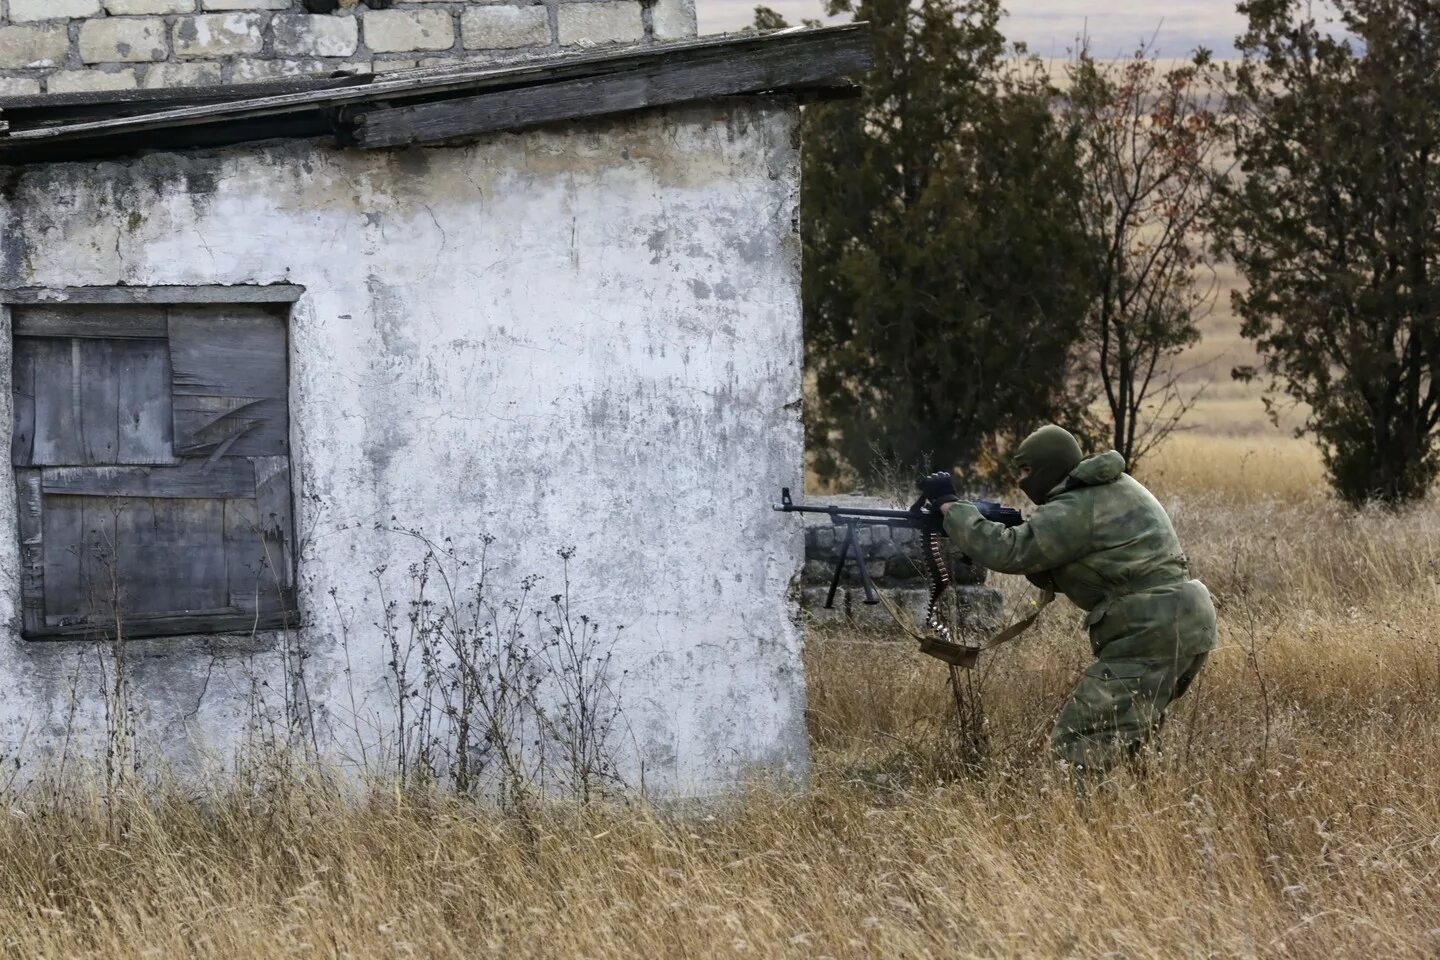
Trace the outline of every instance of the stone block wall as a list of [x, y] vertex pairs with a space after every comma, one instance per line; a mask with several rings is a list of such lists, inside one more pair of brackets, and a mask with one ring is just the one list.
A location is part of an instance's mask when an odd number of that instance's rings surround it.
[[[864, 593], [853, 556], [848, 562], [832, 610], [824, 607], [835, 567], [845, 543], [846, 528], [835, 525], [824, 515], [805, 514], [805, 564], [801, 578], [801, 607], [818, 619], [848, 618], [861, 623], [888, 623], [891, 617], [884, 606], [863, 604]], [[922, 538], [918, 530], [877, 526], [859, 528], [856, 535], [865, 556], [867, 569], [877, 591], [883, 591], [920, 624], [928, 606], [930, 578], [922, 559]], [[999, 591], [984, 585], [987, 571], [966, 561], [946, 538], [942, 543], [949, 565], [961, 626], [986, 631], [999, 622], [1003, 610]], [[881, 499], [859, 496], [826, 497], [824, 501], [856, 508], [896, 509], [895, 504]]]
[[338, 72], [364, 73], [443, 65], [468, 60], [502, 60], [571, 48], [680, 39], [696, 34], [695, 0], [519, 0], [513, 3], [472, 0], [0, 0], [0, 96], [253, 82], [283, 77]]

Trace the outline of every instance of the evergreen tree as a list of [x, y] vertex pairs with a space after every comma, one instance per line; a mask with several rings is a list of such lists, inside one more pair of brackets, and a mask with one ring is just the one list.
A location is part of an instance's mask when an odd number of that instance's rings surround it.
[[[1433, 4], [1419, 0], [1334, 0], [1335, 29], [1316, 23], [1309, 5], [1291, 0], [1257, 0], [1240, 4], [1249, 26], [1238, 44], [1244, 59], [1235, 76], [1236, 150], [1244, 176], [1227, 188], [1222, 245], [1249, 283], [1233, 296], [1246, 336], [1255, 340], [1273, 387], [1281, 388], [1309, 411], [1302, 430], [1316, 437], [1335, 491], [1352, 504], [1374, 499], [1393, 504], [1423, 496], [1437, 473], [1436, 427], [1440, 417], [1440, 288], [1435, 271], [1440, 255], [1440, 18]], [[1256, 369], [1240, 369], [1239, 377], [1257, 376]]]
[[1076, 389], [1074, 372], [1091, 285], [1086, 234], [1074, 220], [1080, 188], [1074, 139], [1065, 135], [1052, 110], [1055, 92], [1038, 61], [1014, 58], [997, 28], [1001, 10], [996, 0], [834, 0], [830, 14], [849, 12], [873, 25], [877, 61], [858, 100], [806, 108], [803, 192], [805, 336], [816, 401], [807, 411], [807, 429], [817, 471], [828, 478], [848, 468], [869, 477], [881, 461], [982, 474], [985, 454], [1049, 418], [1083, 427], [1090, 398]]

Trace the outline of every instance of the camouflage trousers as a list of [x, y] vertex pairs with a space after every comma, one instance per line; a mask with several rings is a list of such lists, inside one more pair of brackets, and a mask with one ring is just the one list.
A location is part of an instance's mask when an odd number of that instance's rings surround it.
[[1051, 750], [1078, 776], [1103, 775], [1117, 759], [1134, 757], [1163, 724], [1169, 706], [1184, 694], [1205, 663], [1208, 653], [1196, 656], [1165, 659], [1098, 660], [1086, 671], [1059, 714], [1050, 738]]

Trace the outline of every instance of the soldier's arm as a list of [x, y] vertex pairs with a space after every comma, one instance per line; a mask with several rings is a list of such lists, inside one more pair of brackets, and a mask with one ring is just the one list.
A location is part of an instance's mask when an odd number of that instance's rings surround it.
[[1001, 573], [1036, 574], [1055, 569], [1083, 556], [1089, 548], [1091, 525], [1089, 505], [1062, 497], [1040, 507], [1027, 522], [1011, 528], [986, 520], [974, 506], [964, 501], [946, 505], [944, 523], [946, 532], [967, 556], [984, 567]]

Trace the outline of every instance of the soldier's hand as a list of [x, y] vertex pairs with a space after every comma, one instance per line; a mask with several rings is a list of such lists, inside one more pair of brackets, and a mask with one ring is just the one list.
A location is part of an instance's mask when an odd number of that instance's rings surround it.
[[930, 503], [933, 510], [939, 510], [944, 504], [959, 501], [955, 488], [953, 477], [949, 471], [938, 471], [921, 479], [918, 485], [921, 492]]

